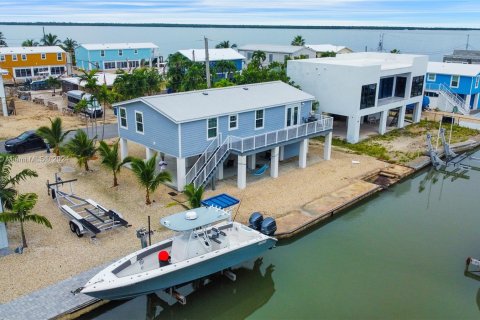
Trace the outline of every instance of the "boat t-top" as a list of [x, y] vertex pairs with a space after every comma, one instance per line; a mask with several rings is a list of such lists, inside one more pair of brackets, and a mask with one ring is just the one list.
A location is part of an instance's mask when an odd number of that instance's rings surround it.
[[277, 240], [271, 236], [276, 229], [275, 221], [271, 218], [259, 219], [259, 213], [254, 213], [254, 226], [248, 227], [238, 222], [232, 221], [230, 212], [214, 206], [208, 206], [177, 213], [160, 219], [161, 225], [176, 232], [173, 237], [160, 242], [135, 252], [111, 264], [88, 281], [80, 292], [97, 298], [109, 300], [126, 299], [163, 290], [187, 283], [227, 269], [253, 259], [274, 246]]

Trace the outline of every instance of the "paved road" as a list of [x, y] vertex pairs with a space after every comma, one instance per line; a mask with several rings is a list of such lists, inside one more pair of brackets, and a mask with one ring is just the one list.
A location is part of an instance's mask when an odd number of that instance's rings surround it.
[[[108, 124], [106, 125], [105, 126], [105, 133], [104, 138], [106, 139], [113, 138], [118, 136], [118, 129], [117, 124]], [[4, 142], [6, 141], [0, 141], [0, 153], [5, 153]], [[98, 138], [100, 138], [102, 133], [102, 126], [98, 124], [97, 132], [98, 130]], [[66, 139], [67, 141], [71, 139], [74, 136], [75, 132], [71, 132], [67, 135]], [[92, 134], [91, 130], [88, 131], [89, 135], [91, 138], [95, 135], [93, 134]], [[83, 127], [82, 130], [86, 130]]]

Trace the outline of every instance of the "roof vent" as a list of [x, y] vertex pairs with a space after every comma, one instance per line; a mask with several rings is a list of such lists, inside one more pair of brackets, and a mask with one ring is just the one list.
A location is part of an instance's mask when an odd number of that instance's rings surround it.
[[243, 87], [243, 90], [249, 90], [249, 88], [247, 87]]
[[206, 96], [207, 94], [208, 96], [208, 92], [202, 92], [202, 94]]
[[196, 212], [194, 211], [188, 211], [190, 212], [186, 212], [185, 217], [185, 219], [190, 220], [194, 220], [198, 218], [196, 217], [198, 217]]

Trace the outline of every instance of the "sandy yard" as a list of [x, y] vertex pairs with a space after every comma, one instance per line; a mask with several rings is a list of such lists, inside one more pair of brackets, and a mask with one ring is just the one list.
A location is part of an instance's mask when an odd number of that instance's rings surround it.
[[[50, 110], [44, 105], [37, 104], [31, 101], [26, 101], [15, 98], [16, 115], [12, 115], [7, 118], [0, 116], [0, 140], [3, 140], [15, 137], [25, 131], [39, 128], [40, 126], [49, 125], [49, 118], [61, 117], [64, 129], [72, 129], [85, 127], [85, 118], [77, 115], [64, 115], [62, 111], [66, 106], [66, 99], [57, 93], [53, 98], [50, 91], [39, 91], [37, 92], [32, 92], [32, 99], [37, 97], [45, 99], [45, 105], [49, 101], [57, 104], [60, 110]], [[116, 118], [113, 113], [112, 109], [106, 107], [106, 123], [116, 123]], [[98, 119], [99, 123], [102, 121]]]
[[[21, 193], [34, 192], [40, 196], [34, 211], [47, 217], [53, 224], [53, 230], [31, 223], [26, 223], [26, 235], [29, 246], [22, 255], [13, 254], [0, 258], [0, 268], [5, 271], [0, 274], [0, 304], [20, 296], [49, 285], [96, 266], [112, 261], [140, 248], [140, 244], [135, 233], [136, 229], [147, 226], [147, 216], [151, 215], [153, 227], [156, 231], [151, 241], [157, 241], [169, 235], [167, 230], [159, 226], [159, 219], [168, 214], [184, 210], [180, 205], [167, 206], [173, 202], [168, 193], [173, 190], [162, 185], [151, 198], [156, 202], [149, 206], [144, 205], [144, 190], [140, 189], [130, 169], [123, 169], [119, 177], [120, 187], [112, 188], [112, 176], [106, 169], [100, 166], [99, 160], [91, 161], [92, 172], [86, 173], [77, 168], [73, 160], [67, 159], [60, 163], [47, 163], [30, 158], [30, 161], [16, 161], [12, 174], [27, 167], [37, 171], [40, 177], [21, 183], [19, 188]], [[215, 191], [206, 190], [205, 197], [225, 192], [239, 198], [241, 202], [236, 220], [244, 223], [252, 212], [259, 211], [268, 216], [279, 217], [315, 199], [345, 186], [363, 175], [386, 166], [386, 164], [371, 157], [333, 151], [331, 161], [318, 160], [324, 151], [320, 142], [312, 141], [309, 148], [309, 166], [305, 169], [298, 169], [295, 162], [280, 165], [279, 179], [272, 179], [267, 174], [261, 179], [247, 184], [246, 190], [237, 190], [235, 177], [219, 182]], [[69, 230], [67, 218], [61, 214], [51, 198], [47, 196], [46, 179], [52, 181], [55, 173], [64, 166], [76, 168], [74, 172], [61, 174], [63, 179], [78, 178], [74, 190], [80, 196], [93, 199], [104, 206], [118, 210], [132, 226], [128, 229], [120, 228], [97, 235], [98, 240], [94, 242], [87, 236], [79, 238]], [[20, 245], [19, 228], [17, 224], [9, 224], [8, 228], [11, 248]], [[129, 149], [130, 155], [144, 156], [144, 149], [133, 144]], [[30, 155], [20, 156], [19, 160], [33, 155], [38, 157], [46, 155], [42, 151]], [[360, 161], [353, 165], [352, 160]]]

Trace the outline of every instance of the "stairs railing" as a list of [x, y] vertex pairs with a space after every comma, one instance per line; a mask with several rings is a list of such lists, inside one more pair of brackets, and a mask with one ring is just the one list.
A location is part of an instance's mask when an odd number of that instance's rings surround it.
[[195, 178], [197, 175], [201, 173], [204, 167], [212, 155], [214, 154], [221, 143], [222, 136], [220, 133], [215, 139], [211, 141], [211, 142], [197, 160], [190, 170], [187, 172], [186, 177], [186, 183], [188, 184], [192, 182]]
[[470, 109], [468, 105], [467, 106], [464, 99], [463, 99], [453, 92], [448, 87], [443, 84], [439, 84], [439, 94], [441, 94], [452, 106], [457, 107], [458, 111], [465, 115], [467, 115], [470, 113]]

